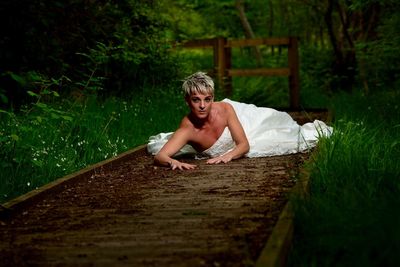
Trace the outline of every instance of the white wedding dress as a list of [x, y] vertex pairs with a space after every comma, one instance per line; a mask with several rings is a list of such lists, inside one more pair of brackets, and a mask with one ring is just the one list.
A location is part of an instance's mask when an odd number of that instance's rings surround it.
[[[314, 147], [317, 143], [319, 138], [323, 136], [329, 137], [333, 131], [332, 127], [328, 126], [323, 122], [318, 120], [299, 126], [288, 113], [275, 110], [271, 108], [259, 107], [252, 104], [247, 104], [234, 101], [225, 98], [223, 102], [231, 103], [244, 129], [250, 145], [250, 151], [244, 156], [249, 157], [261, 157], [290, 154], [300, 152], [304, 152]], [[227, 126], [219, 138], [209, 149], [198, 153], [189, 144], [183, 147], [176, 156], [184, 154], [194, 154], [199, 159], [216, 157], [226, 153], [233, 149], [235, 145]], [[172, 135], [173, 133], [162, 133], [150, 137], [147, 147], [148, 152], [154, 155], [158, 152]]]

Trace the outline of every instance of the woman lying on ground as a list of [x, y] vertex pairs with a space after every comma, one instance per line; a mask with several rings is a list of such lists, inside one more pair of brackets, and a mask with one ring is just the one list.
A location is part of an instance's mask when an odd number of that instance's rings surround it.
[[155, 164], [167, 166], [173, 169], [193, 169], [197, 165], [185, 163], [176, 159], [176, 156], [184, 154], [195, 154], [198, 159], [208, 158], [207, 163], [212, 164], [225, 163], [244, 156], [249, 157], [260, 157], [303, 152], [315, 146], [320, 136], [330, 136], [332, 129], [319, 120], [300, 126], [286, 113], [269, 108], [257, 107], [251, 104], [240, 103], [226, 99], [220, 102], [214, 102], [214, 84], [212, 79], [204, 73], [197, 72], [185, 79], [182, 86], [185, 93], [185, 100], [190, 109], [190, 113], [183, 118], [178, 129], [172, 133], [162, 133], [151, 137], [147, 146], [148, 151], [154, 155]]
[[212, 79], [203, 73], [199, 72], [192, 75], [185, 80], [183, 84], [183, 88], [185, 92], [185, 100], [190, 109], [190, 113], [182, 119], [180, 126], [172, 135], [167, 142], [155, 156], [155, 161], [157, 164], [169, 166], [173, 169], [193, 169], [196, 165], [184, 163], [172, 158], [177, 153], [187, 144], [194, 148], [197, 151], [203, 151], [211, 147], [218, 139], [227, 126], [236, 145], [233, 149], [222, 155], [209, 159], [207, 163], [212, 164], [224, 162], [225, 164], [233, 159], [239, 158], [249, 151], [249, 144], [241, 124], [233, 108], [229, 103], [219, 102], [214, 102], [214, 84]]

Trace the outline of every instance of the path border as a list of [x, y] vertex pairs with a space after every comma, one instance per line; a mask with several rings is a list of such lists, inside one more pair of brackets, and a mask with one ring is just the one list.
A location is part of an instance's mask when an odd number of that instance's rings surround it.
[[117, 164], [127, 159], [134, 153], [146, 147], [146, 145], [141, 145], [120, 154], [116, 156], [94, 164], [86, 167], [80, 170], [57, 179], [51, 182], [8, 201], [0, 205], [0, 218], [4, 216], [8, 216], [24, 207], [31, 205], [42, 199], [45, 195], [52, 194], [59, 192], [67, 186], [77, 179], [81, 179], [87, 177], [89, 177], [96, 173], [98, 170], [102, 170], [112, 168], [113, 164]]
[[281, 213], [277, 222], [273, 228], [273, 230], [259, 256], [254, 267], [282, 267], [286, 266], [287, 261], [292, 245], [294, 230], [294, 213], [290, 197], [294, 195], [302, 197], [305, 196], [308, 191], [310, 174], [308, 170], [303, 167], [300, 171], [298, 180], [293, 188], [292, 188], [289, 199]]
[[[281, 213], [275, 226], [265, 245], [256, 261], [255, 267], [282, 267], [286, 266], [287, 261], [292, 245], [294, 230], [294, 213], [291, 201], [291, 197], [295, 195], [302, 198], [306, 197], [309, 191], [310, 174], [309, 169], [304, 168], [304, 162], [302, 167], [299, 171], [299, 178], [290, 193], [289, 199]], [[331, 111], [330, 113], [327, 109], [327, 120], [328, 122], [333, 120]], [[321, 109], [316, 109], [313, 111], [321, 111]], [[310, 160], [312, 156], [315, 151], [311, 153]], [[290, 110], [285, 111], [290, 114]], [[303, 110], [307, 113], [307, 110]]]

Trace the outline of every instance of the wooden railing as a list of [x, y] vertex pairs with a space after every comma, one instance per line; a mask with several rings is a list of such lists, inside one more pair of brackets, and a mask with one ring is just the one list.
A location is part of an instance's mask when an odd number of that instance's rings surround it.
[[[289, 88], [290, 108], [295, 109], [299, 109], [300, 105], [299, 66], [298, 45], [298, 41], [296, 37], [276, 38], [244, 39], [238, 40], [230, 40], [220, 37], [220, 38], [193, 40], [187, 41], [176, 45], [185, 48], [209, 48], [213, 49], [214, 63], [214, 69], [209, 73], [217, 78], [216, 79], [220, 88], [224, 89], [227, 95], [232, 94], [232, 76], [287, 76], [289, 80]], [[232, 69], [232, 55], [231, 51], [233, 47], [256, 46], [261, 46], [259, 45], [278, 46], [288, 46], [288, 67], [276, 68], [235, 69]]]

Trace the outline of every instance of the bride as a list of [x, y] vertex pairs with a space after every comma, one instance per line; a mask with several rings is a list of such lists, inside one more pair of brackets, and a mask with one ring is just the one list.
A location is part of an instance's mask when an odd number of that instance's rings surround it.
[[203, 72], [197, 72], [186, 78], [182, 85], [185, 95], [185, 100], [190, 109], [190, 113], [183, 118], [178, 129], [172, 133], [163, 133], [150, 137], [147, 149], [151, 154], [155, 155], [154, 160], [157, 165], [168, 166], [172, 169], [192, 169], [197, 166], [180, 161], [174, 157], [183, 154], [196, 154], [196, 158], [208, 158], [207, 163], [212, 164], [225, 163], [244, 156], [249, 157], [259, 157], [288, 154], [302, 152], [315, 146], [319, 136], [329, 136], [333, 129], [320, 120], [300, 126], [286, 113], [269, 108], [257, 107], [251, 104], [240, 103], [226, 99], [220, 102], [214, 102], [214, 81]]

